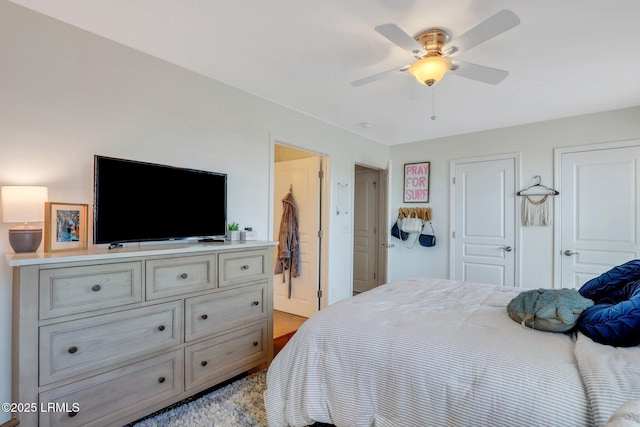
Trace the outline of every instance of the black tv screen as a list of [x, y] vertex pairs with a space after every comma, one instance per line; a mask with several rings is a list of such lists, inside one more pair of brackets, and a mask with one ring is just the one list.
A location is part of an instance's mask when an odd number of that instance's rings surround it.
[[94, 244], [165, 240], [195, 238], [213, 238], [224, 236], [226, 231], [226, 196], [227, 178], [225, 174], [108, 157], [95, 155], [94, 160]]

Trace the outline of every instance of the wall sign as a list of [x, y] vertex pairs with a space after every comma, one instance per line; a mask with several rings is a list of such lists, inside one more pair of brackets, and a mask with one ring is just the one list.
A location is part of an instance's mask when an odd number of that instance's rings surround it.
[[404, 182], [403, 203], [425, 203], [429, 202], [429, 188], [430, 162], [423, 162], [419, 163], [409, 163], [404, 165]]

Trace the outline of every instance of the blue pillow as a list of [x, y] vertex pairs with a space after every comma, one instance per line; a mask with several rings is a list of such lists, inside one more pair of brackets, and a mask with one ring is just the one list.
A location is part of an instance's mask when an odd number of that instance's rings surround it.
[[578, 321], [578, 327], [581, 332], [598, 343], [616, 346], [627, 347], [640, 345], [640, 260], [634, 260], [625, 264], [618, 266], [587, 282], [579, 290], [581, 295], [594, 301], [594, 306], [586, 309], [581, 315]]

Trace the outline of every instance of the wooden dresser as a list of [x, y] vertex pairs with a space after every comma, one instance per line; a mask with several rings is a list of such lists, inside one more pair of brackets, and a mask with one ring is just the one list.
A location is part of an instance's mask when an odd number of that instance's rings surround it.
[[273, 356], [273, 243], [254, 241], [182, 245], [145, 246], [111, 251], [103, 249], [61, 253], [9, 254], [6, 258], [13, 271], [13, 402], [23, 404], [19, 417], [21, 426], [121, 426], [262, 364], [269, 364]]

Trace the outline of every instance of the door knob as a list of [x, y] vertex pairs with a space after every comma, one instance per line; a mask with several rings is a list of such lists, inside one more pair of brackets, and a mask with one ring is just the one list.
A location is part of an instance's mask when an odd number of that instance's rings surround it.
[[565, 256], [570, 256], [575, 255], [580, 253], [576, 252], [570, 250], [566, 250], [563, 252]]
[[512, 247], [508, 245], [506, 246], [501, 246], [500, 249], [502, 249], [506, 251], [507, 252], [508, 252], [512, 251]]

